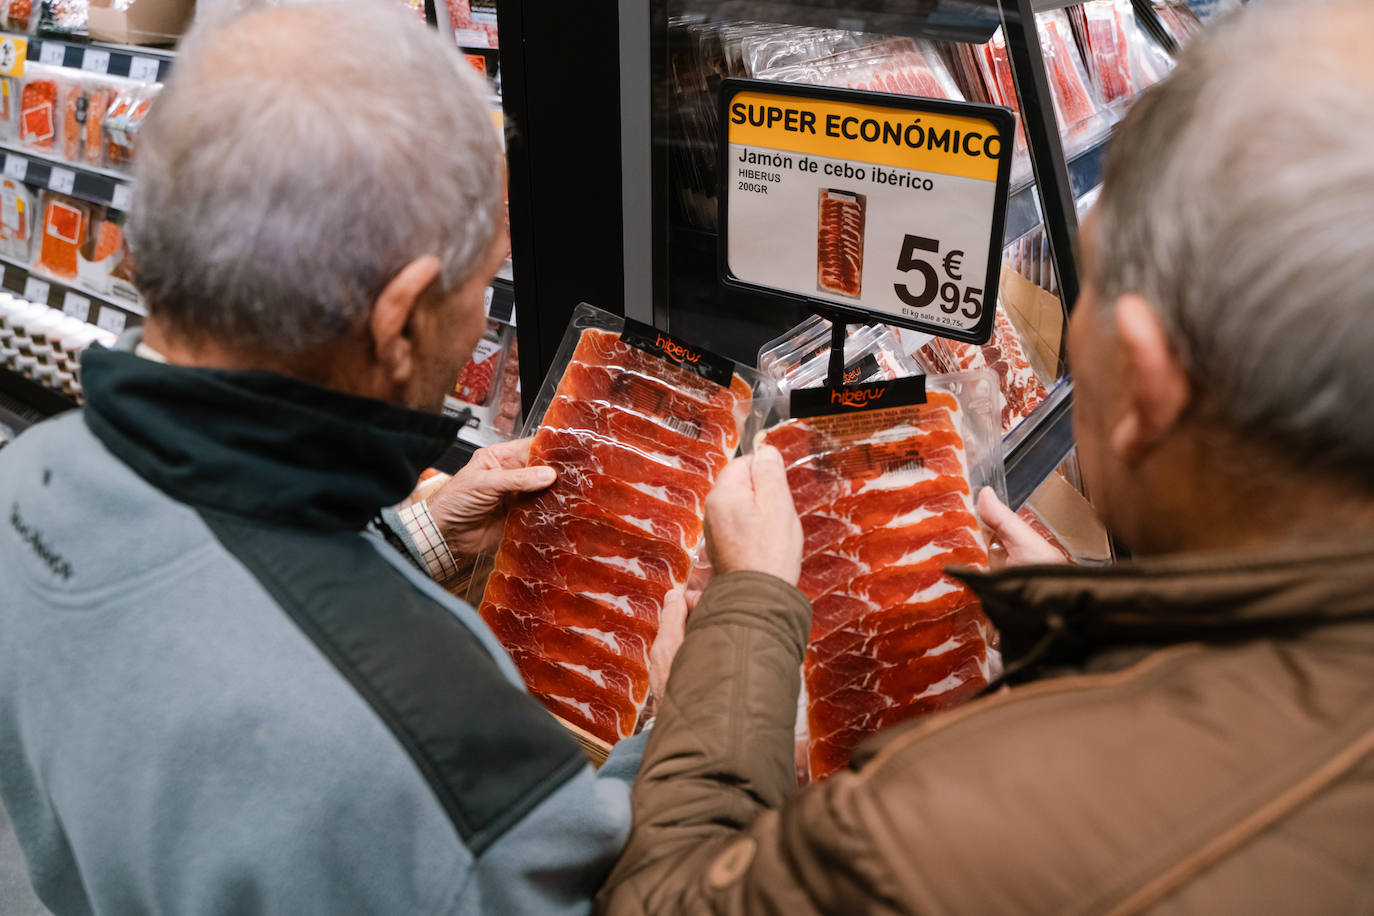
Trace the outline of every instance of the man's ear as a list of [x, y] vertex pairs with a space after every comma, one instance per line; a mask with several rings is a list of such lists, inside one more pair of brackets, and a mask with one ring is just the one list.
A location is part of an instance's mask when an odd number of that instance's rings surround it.
[[413, 342], [410, 335], [412, 319], [423, 300], [425, 293], [438, 279], [441, 268], [439, 259], [432, 255], [419, 258], [406, 265], [384, 288], [374, 304], [369, 321], [369, 328], [376, 360], [385, 377], [392, 383], [406, 383], [413, 373]]
[[1166, 439], [1183, 418], [1192, 396], [1190, 381], [1172, 346], [1157, 313], [1147, 300], [1137, 295], [1125, 295], [1116, 302], [1113, 311], [1119, 354], [1122, 361], [1117, 377], [1123, 386], [1124, 413], [1114, 425], [1111, 434], [1111, 447], [1122, 460], [1129, 464], [1139, 461]]

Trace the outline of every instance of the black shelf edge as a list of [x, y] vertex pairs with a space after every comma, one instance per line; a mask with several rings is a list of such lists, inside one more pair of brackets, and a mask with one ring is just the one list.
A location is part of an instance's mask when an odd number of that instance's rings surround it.
[[1005, 464], [1009, 506], [1018, 511], [1039, 486], [1062, 462], [1074, 446], [1072, 416], [1073, 404], [1071, 380], [1066, 379], [1057, 386], [1046, 401], [1007, 438]]
[[30, 37], [4, 32], [12, 38], [27, 38], [26, 61], [33, 63], [75, 69], [96, 75], [107, 75], [128, 78], [145, 82], [162, 82], [168, 77], [175, 55], [172, 50], [136, 47], [70, 38]]
[[118, 177], [105, 171], [70, 163], [6, 143], [0, 142], [0, 151], [4, 154], [3, 173], [5, 177], [44, 189], [51, 190], [120, 211], [128, 210], [132, 197], [132, 187], [129, 178]]
[[739, 20], [753, 20], [793, 25], [818, 27], [980, 44], [988, 41], [1000, 23], [997, 0], [924, 0], [920, 3], [898, 4], [910, 9], [902, 12], [856, 9], [837, 9], [833, 0], [701, 0], [692, 8], [697, 12]]
[[72, 399], [37, 383], [9, 369], [0, 367], [0, 393], [30, 409], [31, 413], [25, 417], [31, 424], [68, 410], [76, 409], [79, 405]]
[[[1012, 191], [1009, 196], [1004, 231], [1004, 244], [1008, 245], [1042, 225], [1043, 220], [1037, 195], [1036, 183], [1032, 180], [1023, 186]], [[1109, 131], [1105, 136], [1070, 157], [1067, 165], [1071, 189], [1075, 199], [1080, 198], [1100, 183], [1107, 146], [1112, 137]]]
[[[94, 292], [79, 285], [46, 276], [7, 256], [0, 256], [0, 287], [24, 298], [40, 302], [116, 334], [128, 327], [135, 327], [142, 324], [145, 313], [141, 305], [122, 301]], [[35, 283], [45, 284], [45, 288], [36, 287]]]

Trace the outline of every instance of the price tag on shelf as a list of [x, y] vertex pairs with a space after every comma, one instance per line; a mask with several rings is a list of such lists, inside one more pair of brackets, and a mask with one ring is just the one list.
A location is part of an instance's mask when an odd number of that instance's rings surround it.
[[4, 176], [17, 181], [23, 181], [27, 178], [28, 160], [24, 157], [12, 154], [8, 154], [5, 158], [4, 167]]
[[63, 66], [65, 57], [66, 46], [59, 42], [48, 40], [44, 40], [41, 45], [39, 58], [40, 63], [51, 66]]
[[129, 185], [120, 183], [114, 186], [112, 193], [111, 206], [117, 210], [124, 211], [128, 209], [132, 201], [132, 190]]
[[30, 275], [25, 282], [23, 296], [28, 301], [39, 304], [47, 304], [50, 290], [50, 283]]
[[63, 313], [84, 322], [89, 320], [89, 315], [91, 303], [90, 299], [73, 291], [67, 291], [64, 296], [63, 305]]
[[775, 293], [854, 322], [875, 320], [973, 343], [985, 342], [992, 332], [1015, 125], [1009, 112], [999, 107], [849, 90], [731, 79], [722, 86], [722, 182], [721, 271], [726, 284]]
[[0, 75], [22, 78], [24, 74], [24, 66], [27, 56], [27, 39], [13, 36], [0, 36]]
[[55, 166], [51, 168], [48, 183], [49, 188], [60, 193], [68, 194], [72, 192], [74, 185], [75, 173], [65, 168]]
[[118, 334], [124, 330], [127, 318], [123, 312], [108, 306], [104, 306], [99, 310], [96, 325], [103, 330]]
[[159, 61], [154, 58], [139, 56], [134, 56], [131, 60], [129, 77], [134, 80], [145, 82], [157, 82], [159, 69]]
[[106, 74], [109, 68], [110, 52], [100, 49], [89, 48], [84, 51], [81, 66], [82, 71], [99, 74]]

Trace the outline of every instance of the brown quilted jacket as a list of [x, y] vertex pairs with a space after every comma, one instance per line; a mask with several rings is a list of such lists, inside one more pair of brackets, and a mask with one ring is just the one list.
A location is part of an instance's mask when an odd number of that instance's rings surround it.
[[798, 793], [793, 774], [793, 723], [809, 606], [796, 589], [762, 574], [735, 573], [713, 583], [694, 612], [639, 773], [630, 843], [598, 901], [611, 914], [744, 913], [757, 914], [1374, 914], [1374, 541], [1353, 544], [1231, 555], [1177, 557], [1101, 569], [1041, 567], [965, 576], [1003, 631], [1010, 659], [1026, 652], [1075, 672], [994, 693], [956, 710], [891, 729], [861, 746], [850, 769]]

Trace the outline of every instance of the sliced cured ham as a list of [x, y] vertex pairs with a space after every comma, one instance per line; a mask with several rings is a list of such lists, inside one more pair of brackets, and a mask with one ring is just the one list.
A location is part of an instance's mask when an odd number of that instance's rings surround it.
[[1001, 417], [1003, 434], [1008, 433], [1023, 421], [1048, 396], [1048, 392], [1031, 365], [1014, 327], [1002, 309], [996, 311], [993, 336], [982, 346], [938, 338], [922, 348], [918, 356], [932, 371], [951, 372], [973, 369], [990, 368], [997, 374], [1001, 396]]
[[830, 189], [820, 191], [818, 235], [818, 289], [857, 298], [861, 293], [866, 202], [863, 195]]
[[703, 502], [716, 476], [735, 449], [750, 390], [739, 377], [727, 388], [622, 341], [616, 333], [584, 329], [531, 445], [531, 463], [551, 465], [559, 474], [553, 487], [513, 504], [479, 611], [515, 661], [531, 693], [562, 719], [610, 745], [632, 733], [648, 693], [648, 656], [666, 595], [686, 585], [701, 538]]
[[997, 637], [971, 590], [943, 572], [948, 565], [987, 567], [987, 552], [974, 511], [962, 435], [961, 409], [954, 396], [936, 391], [924, 404], [846, 416], [789, 421], [764, 433], [763, 440], [782, 452], [805, 537], [800, 588], [813, 603], [813, 621], [803, 666], [811, 778], [822, 778], [845, 764], [861, 739], [888, 725], [963, 702], [985, 687], [996, 665]]

